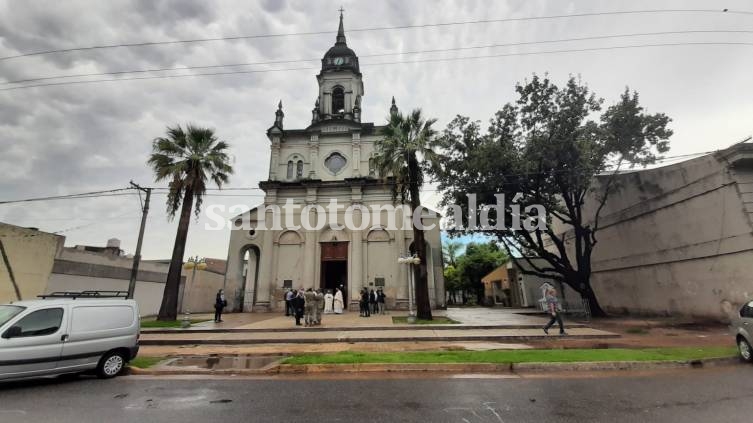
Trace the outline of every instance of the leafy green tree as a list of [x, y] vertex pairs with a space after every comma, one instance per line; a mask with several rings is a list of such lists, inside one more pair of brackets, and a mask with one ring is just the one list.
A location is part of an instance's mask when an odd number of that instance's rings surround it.
[[[425, 168], [433, 163], [436, 157], [431, 145], [436, 134], [432, 126], [437, 121], [433, 119], [425, 120], [419, 108], [407, 115], [397, 112], [391, 113], [388, 124], [384, 130], [384, 138], [376, 144], [375, 164], [382, 178], [388, 178], [392, 180], [393, 200], [399, 200], [403, 205], [407, 202], [415, 213], [421, 205], [419, 195], [421, 186], [423, 185]], [[413, 225], [414, 249], [421, 263], [415, 267], [415, 295], [417, 307], [417, 318], [431, 320], [432, 316], [429, 298], [426, 245], [423, 230]]]
[[463, 286], [458, 269], [454, 265], [450, 264], [446, 265], [443, 271], [445, 284], [445, 290], [449, 293], [450, 299], [453, 304], [457, 303], [456, 293], [463, 290]]
[[484, 299], [484, 287], [482, 278], [506, 262], [508, 258], [506, 254], [494, 240], [487, 243], [470, 243], [466, 246], [465, 253], [458, 258], [458, 272], [461, 278], [465, 283], [465, 288], [475, 291], [478, 304], [482, 304]]
[[178, 125], [174, 127], [168, 127], [166, 137], [158, 137], [153, 142], [153, 151], [147, 163], [152, 167], [157, 182], [168, 181], [169, 191], [167, 198], [167, 212], [171, 220], [180, 209], [180, 216], [170, 265], [159, 314], [157, 320], [175, 320], [177, 316], [178, 297], [182, 266], [192, 209], [194, 209], [197, 219], [200, 213], [203, 197], [206, 192], [207, 183], [214, 182], [219, 189], [226, 183], [233, 171], [227, 151], [229, 146], [226, 142], [218, 140], [212, 129], [198, 127], [188, 124], [185, 130]]
[[[522, 272], [556, 280], [567, 284], [587, 300], [594, 316], [604, 315], [591, 286], [591, 255], [596, 244], [601, 212], [609, 196], [619, 189], [615, 176], [625, 164], [643, 165], [652, 163], [669, 149], [668, 140], [672, 132], [667, 126], [671, 120], [664, 114], [647, 114], [639, 104], [637, 93], [626, 89], [618, 101], [600, 114], [603, 100], [596, 98], [580, 80], [571, 77], [563, 87], [558, 87], [547, 78], [534, 75], [530, 81], [516, 86], [517, 103], [504, 105], [491, 120], [486, 133], [479, 122], [459, 115], [450, 123], [438, 141], [443, 157], [431, 171], [445, 193], [443, 202], [460, 205], [464, 216], [454, 216], [458, 225], [455, 232], [473, 232], [476, 228], [468, 228], [467, 193], [476, 193], [478, 204], [493, 204], [497, 202], [494, 194], [504, 194], [505, 204], [499, 216], [496, 209], [489, 210], [489, 225], [504, 224], [490, 232], [498, 237], [510, 255], [514, 251], [522, 254], [528, 265]], [[548, 264], [539, 266], [529, 256], [540, 256]], [[535, 205], [542, 205], [546, 211], [546, 217], [542, 217]], [[524, 225], [513, 225], [519, 218]]]

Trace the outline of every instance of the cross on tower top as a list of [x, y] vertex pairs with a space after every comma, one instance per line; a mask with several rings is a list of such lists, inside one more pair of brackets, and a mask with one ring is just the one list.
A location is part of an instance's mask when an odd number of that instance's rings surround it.
[[342, 15], [344, 11], [344, 8], [341, 6], [338, 10], [340, 13]]

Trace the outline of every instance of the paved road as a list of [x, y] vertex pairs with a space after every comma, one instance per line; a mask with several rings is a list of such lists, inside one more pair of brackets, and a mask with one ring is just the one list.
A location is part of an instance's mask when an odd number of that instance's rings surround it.
[[0, 422], [181, 422], [359, 422], [374, 421], [397, 422], [595, 422], [726, 422], [750, 422], [753, 415], [753, 365], [725, 369], [695, 370], [647, 375], [615, 376], [580, 375], [566, 378], [500, 378], [465, 376], [412, 379], [387, 375], [372, 379], [200, 379], [126, 377], [105, 381], [84, 378], [74, 381], [40, 381], [0, 386]]

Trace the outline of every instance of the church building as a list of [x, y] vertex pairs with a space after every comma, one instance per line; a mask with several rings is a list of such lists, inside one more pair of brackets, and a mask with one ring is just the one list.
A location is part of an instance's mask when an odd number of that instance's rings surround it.
[[[387, 309], [409, 309], [409, 265], [398, 263], [399, 258], [411, 254], [413, 238], [409, 208], [394, 213], [389, 210], [400, 205], [393, 202], [391, 181], [380, 178], [374, 164], [375, 149], [384, 127], [363, 121], [362, 99], [365, 93], [358, 55], [346, 44], [342, 13], [335, 43], [321, 59], [321, 70], [316, 76], [318, 91], [309, 126], [302, 129], [285, 129], [282, 102], [278, 105], [273, 125], [267, 131], [270, 147], [269, 176], [258, 185], [265, 193], [264, 203], [233, 219], [225, 286], [229, 309], [235, 311], [284, 311], [285, 289], [320, 288], [331, 291], [342, 285], [348, 309], [357, 308], [358, 294], [362, 288], [383, 289], [386, 295]], [[424, 212], [422, 222], [433, 229], [425, 230], [429, 292], [432, 307], [445, 307], [445, 297], [441, 245], [438, 215]], [[382, 118], [398, 111], [393, 98], [391, 110], [375, 111]], [[334, 200], [340, 206], [334, 213], [321, 214]], [[288, 215], [284, 209], [286, 204], [296, 205]]]

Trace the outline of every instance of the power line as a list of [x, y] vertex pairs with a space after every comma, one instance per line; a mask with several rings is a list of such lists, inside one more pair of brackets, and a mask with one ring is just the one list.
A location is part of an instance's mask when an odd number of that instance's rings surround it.
[[[7, 204], [68, 199], [94, 198], [129, 195], [136, 195], [136, 192], [123, 193], [122, 191], [131, 190], [134, 188], [122, 188], [110, 190], [96, 191], [82, 193], [57, 196], [50, 196], [16, 200], [0, 201], [0, 205]], [[501, 175], [506, 177], [521, 176], [545, 175], [553, 173], [564, 172], [573, 172], [582, 170], [584, 169], [564, 169], [548, 172], [526, 172], [514, 174]], [[657, 163], [670, 160], [699, 156], [712, 153], [719, 150], [714, 150], [710, 151], [700, 152], [673, 156], [666, 156], [656, 160]], [[218, 197], [263, 197], [263, 194], [232, 194], [206, 193], [201, 196]], [[262, 188], [254, 187], [230, 187], [228, 188], [207, 188], [206, 191], [236, 191], [259, 190]], [[160, 191], [169, 191], [169, 188], [161, 187], [148, 187]], [[154, 192], [154, 194], [166, 195], [170, 192]], [[430, 184], [438, 181], [426, 181]], [[435, 190], [425, 190], [428, 191], [437, 191]]]
[[119, 215], [111, 217], [103, 218], [100, 220], [93, 222], [81, 225], [60, 230], [52, 232], [54, 234], [60, 234], [89, 227], [99, 224], [103, 223], [105, 219], [106, 220], [124, 219], [127, 214], [131, 213], [130, 210]]
[[27, 202], [31, 202], [66, 199], [83, 198], [87, 198], [122, 195], [130, 195], [125, 193], [115, 194], [115, 193], [129, 190], [131, 188], [122, 188], [118, 189], [95, 191], [75, 194], [41, 197], [17, 200], [0, 201], [0, 205], [7, 204]]
[[[696, 46], [753, 46], [753, 42], [681, 42], [677, 43], [665, 43], [643, 44], [601, 47], [566, 49], [531, 52], [521, 52], [447, 58], [436, 58], [361, 64], [361, 66], [378, 66], [438, 62], [451, 62], [456, 61], [519, 56], [581, 52], [614, 50], [655, 47]], [[167, 79], [193, 77], [264, 73], [307, 70], [314, 70], [319, 68], [310, 66], [293, 68], [234, 71], [189, 74], [183, 75], [167, 75], [101, 79], [78, 81], [58, 82], [28, 85], [5, 88], [0, 88], [0, 91], [6, 91], [55, 86], [61, 86], [108, 82], [117, 82], [138, 80]]]
[[[647, 10], [599, 12], [512, 18], [489, 19], [435, 23], [407, 25], [359, 28], [347, 30], [349, 33], [437, 27], [510, 22], [530, 21], [601, 16], [607, 16], [647, 14], [686, 13], [721, 14], [730, 14], [753, 15], [753, 11], [740, 11], [725, 9], [651, 9]], [[318, 31], [232, 36], [178, 40], [143, 42], [113, 44], [46, 50], [19, 54], [10, 56], [0, 57], [0, 61], [4, 61], [17, 58], [70, 52], [116, 48], [123, 48], [197, 43], [219, 41], [227, 41], [249, 39], [258, 39], [297, 36], [326, 35], [332, 35], [332, 30]]]
[[[699, 34], [753, 34], [753, 30], [683, 30], [681, 31], [666, 31], [619, 34], [544, 40], [461, 47], [393, 52], [359, 55], [360, 58], [383, 57], [388, 56], [433, 53], [519, 46], [569, 42], [650, 36]], [[0, 85], [18, 84], [48, 80], [100, 76], [109, 76], [129, 74], [175, 71], [252, 66], [287, 64], [305, 62], [318, 62], [319, 58], [295, 59], [239, 63], [209, 65], [142, 69], [106, 72], [72, 74], [31, 78], [2, 82]]]

